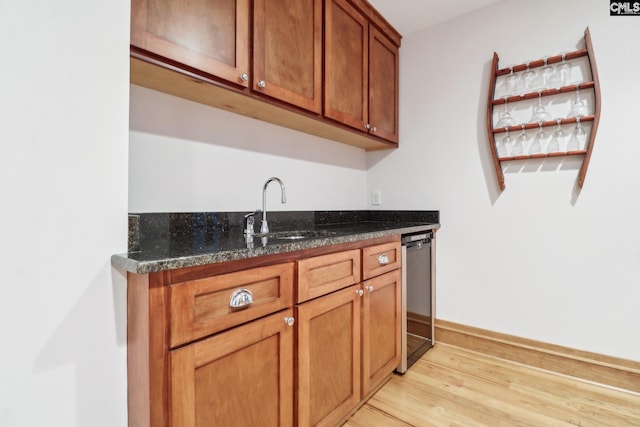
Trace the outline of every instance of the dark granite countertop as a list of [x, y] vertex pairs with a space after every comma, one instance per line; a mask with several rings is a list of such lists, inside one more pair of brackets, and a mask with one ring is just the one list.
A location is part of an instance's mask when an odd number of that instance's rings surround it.
[[[268, 219], [271, 233], [298, 231], [310, 232], [317, 235], [297, 240], [290, 240], [270, 237], [266, 238], [257, 235], [249, 239], [244, 235], [242, 226], [243, 212], [174, 213], [155, 213], [129, 214], [129, 253], [112, 255], [112, 265], [133, 273], [141, 274], [295, 251], [305, 249], [436, 229], [439, 227], [439, 211], [292, 211], [288, 212], [268, 212]], [[257, 214], [255, 229], [259, 230], [261, 217]]]

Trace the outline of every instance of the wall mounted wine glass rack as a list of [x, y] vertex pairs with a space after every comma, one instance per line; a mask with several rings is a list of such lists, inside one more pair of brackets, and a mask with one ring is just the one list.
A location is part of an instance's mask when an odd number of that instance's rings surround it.
[[[499, 57], [494, 51], [487, 107], [487, 128], [492, 155], [500, 189], [505, 190], [504, 175], [501, 162], [567, 156], [584, 156], [577, 181], [580, 188], [583, 186], [591, 155], [599, 122], [601, 105], [598, 75], [589, 29], [586, 27], [584, 34], [585, 48], [560, 55], [553, 56], [503, 68], [498, 68]], [[543, 98], [565, 94], [576, 93], [576, 98], [580, 98], [579, 91], [587, 92], [592, 99], [593, 114], [579, 114], [575, 117], [562, 117], [555, 119], [521, 123], [513, 122], [508, 126], [498, 126], [499, 122], [494, 114], [495, 107], [507, 109], [507, 105], [529, 100], [536, 100], [540, 103]], [[551, 151], [527, 151], [507, 153], [503, 144], [502, 151], [496, 146], [497, 135], [521, 132], [523, 136], [527, 130], [550, 128], [576, 124], [577, 128], [584, 124], [590, 124], [590, 131], [586, 132], [586, 137], [582, 147], [570, 147], [568, 143], [565, 150], [555, 149]], [[530, 90], [526, 87], [517, 93], [507, 91], [498, 97], [495, 90], [499, 79], [505, 87], [505, 76], [521, 74], [539, 68], [561, 63], [571, 63], [586, 57], [587, 78], [591, 80], [569, 83], [563, 81], [553, 87], [540, 87]]]

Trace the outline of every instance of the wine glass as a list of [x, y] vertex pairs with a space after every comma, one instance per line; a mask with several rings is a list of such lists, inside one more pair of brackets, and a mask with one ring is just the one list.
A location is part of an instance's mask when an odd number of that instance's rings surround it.
[[541, 121], [539, 124], [539, 129], [534, 138], [529, 148], [529, 155], [541, 154], [542, 150], [542, 145], [545, 139], [546, 139], [546, 135], [543, 130], [542, 123]]
[[516, 141], [513, 145], [511, 152], [512, 156], [518, 156], [523, 154], [524, 150], [524, 144], [525, 146], [527, 140], [525, 132], [525, 125], [523, 122], [521, 125], [521, 133], [516, 140]]
[[548, 153], [555, 153], [560, 152], [560, 146], [564, 141], [566, 134], [561, 127], [561, 118], [556, 119], [557, 127], [555, 131], [553, 132], [551, 141], [549, 143], [547, 150]]
[[538, 95], [538, 101], [537, 105], [533, 109], [533, 114], [528, 123], [538, 123], [547, 121], [551, 120], [551, 116], [545, 109], [542, 105], [541, 98], [541, 93], [539, 90]]
[[575, 127], [572, 132], [571, 137], [567, 145], [567, 152], [570, 152], [579, 150], [583, 147], [586, 140], [586, 133], [581, 125], [581, 117], [576, 118], [577, 123]]
[[553, 66], [548, 64], [548, 57], [543, 57], [544, 65], [540, 69], [538, 73], [540, 75], [541, 85], [540, 84], [542, 90], [550, 88], [550, 79], [553, 74], [554, 70]]
[[506, 157], [507, 157], [508, 150], [510, 145], [511, 145], [511, 139], [508, 128], [506, 131], [506, 135], [497, 143], [497, 153], [499, 158]]
[[513, 66], [509, 66], [509, 70], [510, 70], [509, 74], [505, 77], [504, 82], [505, 87], [506, 89], [506, 93], [511, 96], [515, 95], [516, 93], [516, 89], [518, 77], [514, 72], [513, 70]]
[[524, 93], [526, 93], [530, 90], [532, 90], [533, 82], [534, 77], [535, 79], [536, 73], [534, 70], [530, 69], [530, 62], [526, 62], [526, 71], [523, 72], [522, 77], [524, 84]]
[[504, 99], [504, 110], [495, 126], [498, 128], [507, 127], [515, 125], [515, 121], [511, 116], [507, 108], [508, 99], [506, 96]]
[[554, 74], [553, 79], [556, 84], [557, 88], [563, 87], [566, 83], [569, 77], [571, 69], [571, 64], [568, 62], [566, 62], [566, 53], [562, 53], [562, 62], [556, 65]]
[[580, 88], [580, 83], [576, 83], [576, 93], [574, 98], [571, 103], [571, 108], [569, 112], [569, 117], [581, 117], [587, 114], [587, 108], [586, 103], [580, 96], [579, 90]]

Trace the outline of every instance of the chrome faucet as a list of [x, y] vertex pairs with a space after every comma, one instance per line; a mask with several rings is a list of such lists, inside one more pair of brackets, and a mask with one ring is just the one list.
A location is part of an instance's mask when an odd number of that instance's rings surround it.
[[280, 185], [281, 189], [281, 203], [286, 203], [286, 195], [284, 183], [280, 179], [276, 177], [270, 177], [265, 183], [263, 187], [262, 210], [262, 219], [260, 233], [265, 234], [269, 232], [269, 229], [267, 221], [266, 196], [266, 191], [269, 183], [273, 181], [277, 181]]

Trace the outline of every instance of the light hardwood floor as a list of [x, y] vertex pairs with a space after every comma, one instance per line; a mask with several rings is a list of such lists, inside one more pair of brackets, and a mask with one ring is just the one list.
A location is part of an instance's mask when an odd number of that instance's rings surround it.
[[348, 427], [439, 426], [510, 426], [598, 426], [609, 427], [640, 426], [640, 394], [610, 388], [533, 368], [437, 342], [435, 347], [430, 350], [402, 376], [395, 375], [360, 409], [344, 425]]

